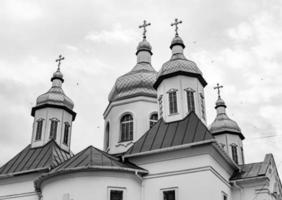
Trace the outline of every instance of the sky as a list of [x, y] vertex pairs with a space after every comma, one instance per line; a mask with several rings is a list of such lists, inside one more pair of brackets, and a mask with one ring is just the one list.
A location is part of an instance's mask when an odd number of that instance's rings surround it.
[[1, 0], [0, 5], [0, 92], [0, 165], [5, 163], [30, 143], [33, 119], [30, 113], [38, 96], [48, 90], [51, 86], [50, 78], [56, 69], [55, 59], [61, 54], [65, 57], [61, 67], [65, 80], [63, 87], [66, 94], [74, 101], [77, 117], [73, 125], [71, 146], [74, 154], [90, 145], [102, 148], [104, 124], [103, 113], [108, 103], [107, 97], [116, 79], [133, 68], [136, 63], [136, 46], [142, 38], [142, 32], [138, 27], [145, 19], [153, 24], [148, 28], [147, 37], [153, 48], [152, 66], [157, 70], [170, 58], [171, 52], [169, 46], [174, 34], [174, 29], [170, 25], [176, 17], [184, 21], [179, 27], [179, 33], [186, 45], [185, 54], [187, 58], [196, 62], [208, 84], [205, 89], [208, 125], [215, 119], [214, 105], [217, 95], [213, 87], [218, 83], [223, 84], [222, 97], [226, 102], [228, 115], [239, 124], [245, 137], [244, 144], [246, 162], [258, 162], [263, 160], [266, 153], [273, 153], [279, 170], [282, 176], [282, 77], [282, 1], [274, 0], [129, 0], [84, 0], [80, 1], [60, 0], [43, 1], [39, 0]]

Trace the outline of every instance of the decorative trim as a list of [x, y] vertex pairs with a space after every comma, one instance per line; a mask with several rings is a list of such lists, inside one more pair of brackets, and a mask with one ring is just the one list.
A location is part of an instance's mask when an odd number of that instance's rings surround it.
[[1, 200], [10, 199], [23, 197], [34, 196], [36, 195], [37, 197], [37, 193], [35, 192], [25, 192], [27, 193], [22, 193], [16, 194], [6, 195], [0, 196], [0, 198]]
[[204, 88], [207, 84], [207, 83], [201, 74], [194, 73], [182, 71], [177, 71], [175, 72], [159, 76], [153, 86], [156, 90], [158, 87], [164, 79], [172, 77], [179, 75], [183, 75], [193, 77], [198, 78], [198, 79]]
[[119, 147], [120, 146], [127, 147], [132, 144], [135, 143], [131, 140], [129, 141], [124, 141], [120, 142], [114, 146]]
[[168, 90], [167, 93], [177, 92], [178, 90], [179, 89], [172, 88]]
[[55, 108], [62, 109], [66, 111], [72, 115], [72, 121], [74, 121], [76, 116], [76, 112], [75, 112], [69, 108], [65, 106], [61, 105], [57, 105], [46, 103], [48, 104], [39, 105], [32, 108], [31, 112], [31, 116], [35, 117], [33, 116], [35, 116], [35, 111], [41, 109], [50, 107], [51, 108]]
[[183, 89], [188, 92], [189, 91], [190, 92], [194, 92], [192, 93], [197, 92], [195, 90], [190, 87]]

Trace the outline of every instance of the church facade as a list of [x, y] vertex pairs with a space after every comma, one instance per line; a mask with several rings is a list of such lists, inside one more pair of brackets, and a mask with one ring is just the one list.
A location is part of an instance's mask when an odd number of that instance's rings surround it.
[[172, 26], [175, 26], [175, 35], [170, 45], [171, 55], [168, 61], [163, 64], [161, 69], [158, 73], [151, 64], [152, 48], [146, 37], [146, 27], [151, 24], [145, 22], [139, 27], [144, 29], [142, 41], [138, 44], [136, 53], [137, 63], [130, 71], [117, 79], [108, 97], [109, 103], [103, 115], [105, 123], [103, 150], [90, 146], [76, 154], [72, 153], [70, 143], [73, 123], [76, 117], [73, 101], [66, 95], [62, 88], [64, 80], [60, 67], [63, 56], [58, 58], [58, 68], [51, 78], [52, 86], [48, 91], [37, 98], [36, 105], [31, 109], [31, 114], [34, 119], [30, 144], [0, 168], [0, 200], [9, 199], [32, 200], [90, 200], [94, 199], [107, 200], [182, 200], [187, 199], [208, 200], [282, 200], [282, 188], [275, 162], [272, 154], [266, 154], [264, 160], [256, 163], [245, 163], [243, 141], [245, 137], [237, 123], [228, 117], [226, 110], [226, 105], [220, 94], [220, 85], [214, 88], [218, 90], [218, 98], [215, 104], [216, 116], [214, 121], [208, 127], [206, 119], [205, 97], [204, 90], [207, 84], [203, 74], [196, 63], [186, 58], [184, 54], [185, 45], [183, 40], [178, 33], [178, 25], [183, 22], [176, 19]]

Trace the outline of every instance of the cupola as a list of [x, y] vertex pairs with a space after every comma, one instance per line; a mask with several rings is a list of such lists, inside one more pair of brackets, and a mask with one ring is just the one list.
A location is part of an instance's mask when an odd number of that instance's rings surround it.
[[192, 61], [187, 59], [184, 54], [185, 45], [183, 39], [179, 36], [178, 31], [178, 25], [183, 22], [175, 18], [175, 22], [170, 25], [175, 27], [175, 35], [171, 42], [170, 47], [172, 54], [170, 59], [162, 65], [161, 70], [158, 72], [156, 80], [154, 84], [154, 88], [157, 89], [159, 105], [159, 113], [163, 118], [167, 122], [184, 119], [187, 114], [191, 112], [195, 112], [202, 121], [206, 123], [205, 105], [204, 94], [204, 88], [207, 84], [201, 72], [196, 63]]
[[215, 119], [209, 127], [210, 132], [211, 132], [217, 141], [220, 145], [229, 155], [234, 161], [235, 163], [239, 164], [243, 164], [244, 162], [244, 155], [242, 139], [243, 141], [245, 138], [238, 124], [233, 120], [229, 118], [226, 112], [227, 107], [224, 101], [221, 97], [220, 93], [220, 89], [224, 87], [218, 84], [217, 85], [217, 86], [213, 88], [218, 90], [218, 98], [215, 104], [216, 113], [216, 117]]
[[34, 118], [32, 140], [32, 147], [36, 147], [45, 145], [49, 140], [55, 140], [60, 147], [67, 151], [71, 150], [70, 149], [71, 131], [72, 125], [72, 121], [74, 121], [77, 114], [73, 111], [74, 105], [73, 101], [66, 95], [62, 88], [62, 85], [64, 81], [63, 75], [60, 69], [61, 60], [65, 59], [61, 56], [55, 61], [58, 62], [58, 67], [56, 71], [51, 78], [52, 85], [50, 89], [45, 93], [39, 96], [36, 101], [36, 105], [32, 109], [31, 114]]

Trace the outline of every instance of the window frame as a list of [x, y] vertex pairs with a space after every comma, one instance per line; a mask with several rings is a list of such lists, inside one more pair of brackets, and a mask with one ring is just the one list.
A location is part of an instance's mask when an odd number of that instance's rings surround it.
[[200, 93], [200, 97], [201, 107], [201, 114], [203, 119], [206, 120], [206, 111], [205, 102], [205, 98], [203, 93]]
[[178, 90], [176, 89], [171, 89], [167, 92], [168, 94], [168, 102], [169, 110], [169, 114], [172, 115], [178, 114], [178, 108], [177, 93]]
[[228, 195], [224, 192], [222, 190], [222, 200], [228, 200]]
[[178, 200], [178, 187], [176, 186], [177, 187], [172, 187], [164, 188], [160, 189], [160, 200], [164, 200], [164, 192], [170, 191], [174, 191], [175, 193], [175, 200]]
[[159, 107], [159, 112], [161, 118], [163, 115], [163, 95], [160, 95], [158, 99]]
[[[128, 142], [133, 140], [134, 136], [134, 118], [132, 113], [127, 113], [129, 112], [125, 113], [121, 116], [119, 123], [120, 121], [120, 136], [119, 141], [120, 143], [124, 142]], [[123, 124], [127, 124], [129, 125], [129, 129], [128, 138], [124, 137], [123, 134]], [[130, 121], [128, 121], [122, 122], [122, 119], [126, 116], [128, 115], [131, 116], [132, 120]], [[132, 125], [129, 124], [133, 123], [132, 124]], [[126, 130], [126, 127], [125, 128]]]
[[[56, 118], [51, 118], [50, 121], [51, 121], [50, 126], [49, 139], [52, 139], [56, 140], [57, 138], [57, 134], [58, 130], [59, 120]], [[52, 129], [53, 131], [52, 127], [53, 122], [56, 122], [56, 126], [54, 135], [53, 136], [52, 132], [53, 134]]]
[[108, 121], [106, 122], [105, 135], [105, 140], [106, 138], [105, 145], [105, 150], [108, 151], [110, 144], [110, 122]]
[[[158, 121], [159, 117], [157, 112], [154, 112], [150, 114], [149, 123], [149, 128], [152, 128]], [[157, 118], [158, 119], [152, 119], [153, 115], [154, 117], [156, 114]]]
[[107, 200], [111, 200], [111, 191], [122, 191], [123, 193], [122, 200], [127, 200], [127, 192], [126, 187], [122, 187], [108, 186], [107, 189]]
[[238, 145], [234, 144], [229, 145], [231, 146], [231, 148], [232, 160], [237, 164], [239, 164], [238, 153]]
[[[36, 141], [40, 141], [42, 138], [43, 124], [44, 119], [42, 118], [41, 118], [37, 120], [36, 123], [35, 137], [34, 140]], [[39, 133], [38, 129], [39, 131], [39, 123], [41, 123], [40, 134]], [[40, 137], [38, 137], [39, 134]]]
[[[195, 112], [196, 107], [195, 106], [195, 96], [194, 94], [195, 92], [196, 91], [191, 88], [187, 88], [183, 90], [187, 91], [186, 92], [186, 96], [187, 106], [188, 113], [192, 112], [193, 111]], [[191, 94], [193, 95], [188, 95]]]
[[[63, 144], [67, 146], [69, 145], [70, 133], [71, 126], [69, 122], [65, 122], [64, 125], [64, 129], [63, 140]], [[68, 128], [67, 136], [67, 140], [65, 144], [66, 130], [66, 128]]]

